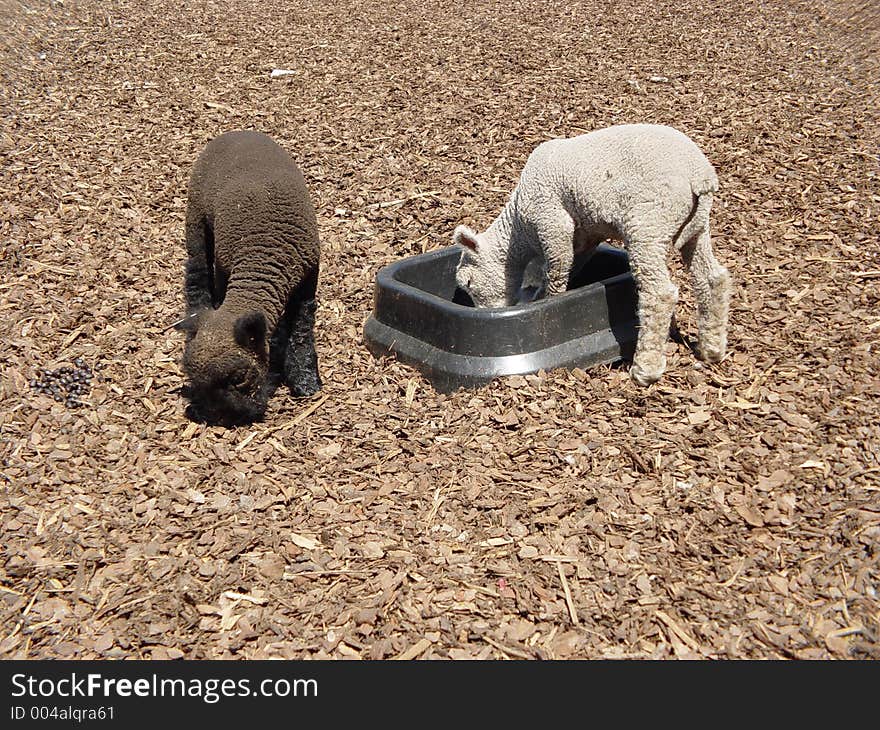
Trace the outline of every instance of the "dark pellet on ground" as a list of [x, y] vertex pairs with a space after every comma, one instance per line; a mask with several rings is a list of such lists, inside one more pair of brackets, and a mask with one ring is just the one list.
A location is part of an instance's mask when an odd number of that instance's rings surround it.
[[88, 395], [93, 377], [92, 369], [83, 358], [79, 357], [73, 361], [73, 367], [65, 366], [54, 370], [42, 369], [38, 377], [30, 380], [30, 387], [37, 392], [51, 396], [55, 401], [64, 403], [67, 408], [77, 408], [85, 404], [81, 398]]

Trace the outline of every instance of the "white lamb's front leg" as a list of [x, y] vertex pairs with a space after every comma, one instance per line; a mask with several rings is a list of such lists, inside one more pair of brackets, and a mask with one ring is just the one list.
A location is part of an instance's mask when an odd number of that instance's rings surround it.
[[573, 244], [575, 223], [571, 216], [563, 209], [544, 209], [542, 216], [534, 223], [546, 266], [547, 283], [546, 298], [564, 293], [567, 289], [573, 258]]

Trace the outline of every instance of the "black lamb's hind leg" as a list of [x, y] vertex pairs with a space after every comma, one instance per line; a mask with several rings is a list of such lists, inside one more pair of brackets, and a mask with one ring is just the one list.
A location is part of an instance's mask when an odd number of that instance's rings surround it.
[[319, 391], [322, 385], [319, 373], [314, 338], [314, 323], [316, 307], [315, 297], [317, 285], [317, 271], [306, 279], [292, 296], [288, 306], [289, 334], [284, 361], [284, 379], [292, 394], [298, 397], [308, 397]]
[[213, 236], [204, 219], [198, 220], [192, 220], [188, 218], [185, 232], [188, 257], [185, 266], [185, 286], [186, 312], [188, 316], [199, 310], [212, 307], [214, 298], [213, 285]]

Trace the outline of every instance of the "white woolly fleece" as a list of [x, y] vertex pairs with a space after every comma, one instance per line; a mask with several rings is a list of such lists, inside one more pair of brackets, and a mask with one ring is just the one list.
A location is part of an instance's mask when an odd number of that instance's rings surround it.
[[486, 231], [477, 233], [463, 225], [456, 228], [452, 239], [464, 249], [457, 272], [458, 285], [467, 290], [478, 307], [512, 306], [521, 297], [527, 265], [536, 255], [543, 259], [547, 297], [565, 292], [574, 253], [592, 249], [607, 237], [622, 240], [630, 254], [631, 266], [640, 291], [640, 332], [632, 377], [644, 383], [658, 379], [666, 365], [662, 350], [678, 291], [668, 277], [665, 256], [671, 242], [682, 252], [694, 276], [703, 327], [713, 331], [706, 356], [718, 360], [724, 353], [729, 279], [726, 270], [715, 261], [709, 241], [709, 213], [718, 182], [713, 166], [690, 138], [673, 128], [660, 125], [638, 124], [613, 126], [573, 138], [548, 141], [538, 146], [527, 159], [518, 183], [505, 206]]

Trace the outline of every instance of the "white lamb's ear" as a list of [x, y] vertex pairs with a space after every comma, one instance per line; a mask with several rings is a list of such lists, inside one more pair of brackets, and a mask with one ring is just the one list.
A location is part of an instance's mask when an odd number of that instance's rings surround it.
[[478, 234], [473, 230], [467, 226], [463, 225], [458, 225], [453, 234], [453, 243], [459, 245], [476, 253], [478, 241], [477, 240]]

